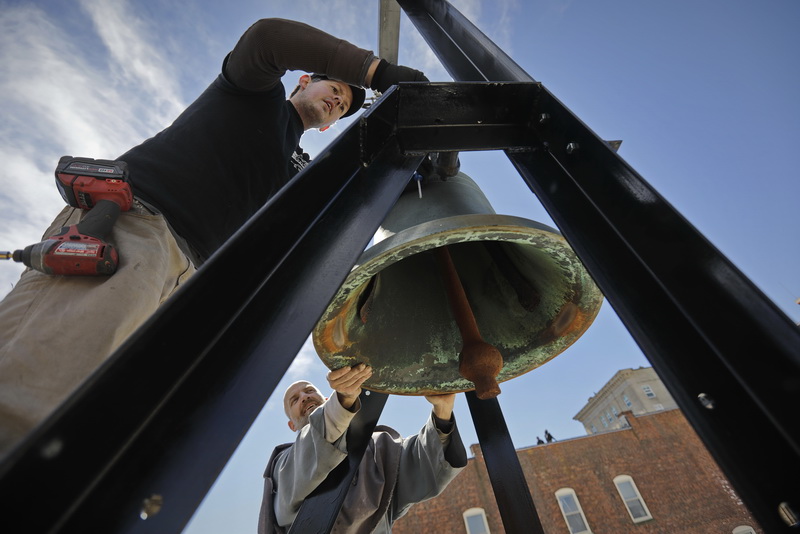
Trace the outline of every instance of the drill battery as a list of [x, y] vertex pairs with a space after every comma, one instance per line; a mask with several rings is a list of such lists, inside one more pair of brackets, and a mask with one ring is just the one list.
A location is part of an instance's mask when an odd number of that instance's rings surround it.
[[57, 187], [63, 199], [71, 206], [90, 211], [100, 200], [110, 200], [119, 205], [121, 211], [128, 211], [132, 205], [133, 197], [128, 178], [127, 164], [123, 161], [117, 161], [67, 156], [62, 156], [59, 161], [55, 173]]

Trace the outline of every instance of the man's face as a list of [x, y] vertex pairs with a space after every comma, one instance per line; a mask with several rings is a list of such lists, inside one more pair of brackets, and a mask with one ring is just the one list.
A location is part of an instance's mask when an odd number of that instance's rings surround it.
[[306, 129], [315, 128], [323, 128], [333, 124], [346, 113], [352, 102], [352, 91], [347, 84], [334, 80], [325, 80], [311, 81], [310, 76], [303, 76], [300, 80], [301, 90], [294, 95], [290, 99], [300, 115]]
[[313, 410], [323, 404], [325, 400], [320, 391], [312, 384], [306, 381], [299, 381], [291, 385], [287, 390], [284, 397], [284, 408], [286, 413], [289, 418], [289, 428], [294, 431], [298, 431], [308, 423], [309, 417]]

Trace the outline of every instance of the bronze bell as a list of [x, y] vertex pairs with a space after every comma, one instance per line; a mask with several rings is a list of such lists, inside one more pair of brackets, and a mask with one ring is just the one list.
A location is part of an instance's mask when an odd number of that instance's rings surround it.
[[603, 296], [560, 233], [548, 226], [519, 217], [497, 215], [480, 189], [466, 174], [459, 172], [455, 176], [426, 183], [421, 199], [415, 186], [404, 192], [376, 234], [374, 244], [364, 252], [313, 331], [313, 342], [320, 358], [331, 370], [363, 362], [373, 366], [373, 374], [363, 387], [374, 391], [405, 395], [422, 395], [476, 390], [480, 398], [494, 397], [500, 390], [489, 383], [477, 386], [459, 373], [459, 355], [465, 344], [448, 298], [437, 249], [446, 246], [482, 338], [502, 354], [502, 367], [495, 374], [498, 383], [535, 369], [564, 351], [584, 333], [600, 310]]

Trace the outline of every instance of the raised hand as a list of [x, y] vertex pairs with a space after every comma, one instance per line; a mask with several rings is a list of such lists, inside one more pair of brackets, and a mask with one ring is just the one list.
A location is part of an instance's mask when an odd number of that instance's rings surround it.
[[426, 400], [433, 405], [433, 412], [435, 416], [446, 421], [451, 419], [456, 393], [449, 393], [451, 394], [429, 395], [425, 396]]
[[361, 392], [361, 386], [372, 374], [372, 370], [371, 366], [362, 363], [349, 367], [345, 367], [332, 371], [327, 374], [327, 379], [331, 388], [336, 391], [340, 403], [343, 407], [348, 409], [352, 407]]
[[411, 82], [416, 81], [425, 82], [429, 81], [422, 72], [405, 66], [391, 64], [382, 58], [374, 72], [369, 83], [370, 88], [383, 93], [392, 86], [400, 82]]

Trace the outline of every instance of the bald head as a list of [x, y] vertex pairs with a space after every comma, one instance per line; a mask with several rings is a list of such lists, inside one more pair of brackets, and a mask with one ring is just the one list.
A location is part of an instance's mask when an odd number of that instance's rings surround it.
[[284, 396], [284, 410], [289, 420], [288, 425], [291, 430], [297, 431], [307, 424], [310, 414], [326, 400], [319, 389], [311, 383], [307, 381], [302, 380], [293, 383], [287, 389]]

